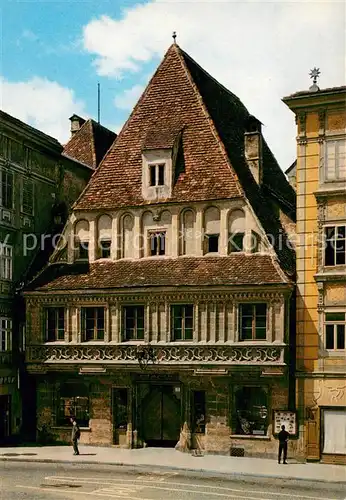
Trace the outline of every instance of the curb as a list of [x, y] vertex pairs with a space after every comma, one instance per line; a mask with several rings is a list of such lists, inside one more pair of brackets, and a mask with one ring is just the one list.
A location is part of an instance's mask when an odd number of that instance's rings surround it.
[[152, 470], [154, 466], [157, 469], [176, 471], [188, 473], [193, 473], [207, 475], [210, 477], [223, 477], [243, 479], [265, 479], [295, 481], [309, 483], [316, 483], [340, 485], [346, 485], [346, 477], [344, 481], [313, 478], [308, 478], [285, 476], [266, 474], [256, 474], [245, 472], [222, 472], [210, 469], [195, 469], [175, 466], [146, 464], [130, 464], [122, 462], [103, 462], [88, 460], [89, 461], [78, 462], [66, 459], [39, 459], [0, 457], [0, 462], [17, 462], [40, 463], [80, 465], [90, 465], [107, 466], [126, 467], [136, 469], [142, 468]]

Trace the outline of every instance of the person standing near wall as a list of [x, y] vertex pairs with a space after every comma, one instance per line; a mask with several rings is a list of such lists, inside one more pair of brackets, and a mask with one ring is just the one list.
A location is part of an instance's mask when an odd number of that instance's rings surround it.
[[288, 444], [289, 434], [285, 429], [285, 425], [281, 425], [281, 430], [278, 435], [279, 443], [278, 462], [280, 465], [281, 461], [281, 457], [283, 451], [283, 464], [287, 464], [287, 452]]
[[75, 418], [76, 417], [71, 417], [70, 420], [72, 424], [72, 429], [71, 438], [73, 446], [74, 454], [75, 455], [79, 455], [78, 442], [79, 437], [80, 439], [80, 429]]

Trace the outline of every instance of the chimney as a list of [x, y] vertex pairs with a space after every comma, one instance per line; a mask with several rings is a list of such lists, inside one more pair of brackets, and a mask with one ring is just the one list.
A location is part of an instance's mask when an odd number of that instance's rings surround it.
[[250, 115], [247, 121], [246, 126], [246, 130], [244, 136], [245, 158], [252, 174], [257, 184], [261, 185], [262, 179], [262, 143], [261, 122], [255, 117]]
[[71, 137], [78, 131], [85, 122], [86, 120], [79, 116], [75, 114], [73, 114], [69, 119], [71, 123], [70, 129], [71, 133]]

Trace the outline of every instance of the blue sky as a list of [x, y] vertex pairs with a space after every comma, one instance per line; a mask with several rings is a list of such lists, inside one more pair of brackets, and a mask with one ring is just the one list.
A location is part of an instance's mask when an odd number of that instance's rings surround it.
[[264, 134], [283, 169], [287, 168], [295, 157], [295, 128], [293, 115], [281, 102], [282, 96], [310, 87], [309, 72], [313, 66], [321, 67], [320, 87], [345, 85], [345, 4], [338, 1], [265, 1], [191, 1], [159, 0], [145, 2], [92, 0], [80, 1], [15, 1], [3, 0], [2, 7], [1, 68], [1, 108], [64, 142], [69, 138], [68, 117], [75, 112], [84, 116], [97, 117], [97, 82], [101, 83], [101, 122], [118, 132], [172, 40], [172, 30], [178, 31], [178, 44], [217, 79], [241, 98], [250, 111], [264, 123]]

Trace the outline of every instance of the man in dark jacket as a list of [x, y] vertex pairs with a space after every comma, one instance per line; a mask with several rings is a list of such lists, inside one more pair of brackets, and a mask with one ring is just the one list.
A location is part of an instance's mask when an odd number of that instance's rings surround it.
[[78, 444], [78, 440], [80, 437], [80, 430], [75, 418], [76, 417], [71, 417], [70, 420], [72, 424], [72, 429], [71, 438], [73, 446], [74, 454], [75, 455], [79, 455]]
[[281, 425], [281, 430], [278, 435], [279, 443], [278, 463], [280, 464], [281, 462], [281, 457], [283, 451], [283, 464], [287, 464], [287, 451], [289, 434], [285, 429], [285, 425]]

